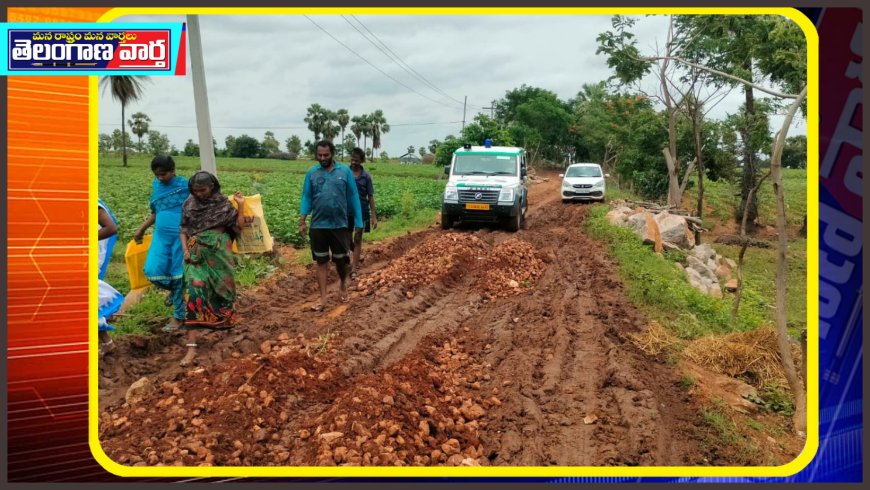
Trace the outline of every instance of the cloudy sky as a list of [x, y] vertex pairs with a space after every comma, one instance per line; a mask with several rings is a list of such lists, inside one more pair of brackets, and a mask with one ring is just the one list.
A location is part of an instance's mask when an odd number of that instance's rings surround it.
[[[461, 131], [464, 96], [468, 96], [467, 122], [479, 112], [488, 113], [492, 101], [503, 97], [505, 92], [525, 84], [551, 90], [564, 100], [576, 95], [584, 83], [596, 83], [611, 76], [604, 56], [595, 54], [597, 34], [610, 29], [610, 16], [471, 16], [333, 15], [325, 16], [279, 15], [272, 16], [210, 15], [200, 17], [209, 103], [214, 134], [221, 148], [227, 135], [247, 134], [260, 140], [269, 129], [283, 145], [288, 136], [297, 135], [304, 141], [313, 137], [303, 120], [308, 106], [315, 102], [331, 110], [346, 108], [352, 116], [382, 109], [392, 130], [382, 138], [382, 150], [399, 157], [411, 145], [416, 147]], [[197, 140], [191, 71], [186, 77], [154, 77], [146, 84], [144, 98], [127, 107], [127, 117], [140, 110], [152, 118], [151, 128], [169, 135], [171, 142], [181, 150], [188, 139]], [[634, 29], [642, 52], [651, 53], [665, 38], [667, 22], [665, 17], [643, 17]], [[100, 94], [99, 131], [107, 134], [120, 127], [120, 106], [106, 90]], [[743, 96], [736, 89], [709, 114], [716, 119], [737, 111]], [[114, 22], [184, 22], [184, 16], [125, 16]], [[438, 90], [431, 88], [385, 54], [392, 53]], [[806, 134], [805, 123], [800, 119], [789, 134]], [[775, 118], [771, 124], [781, 124], [781, 118]]]

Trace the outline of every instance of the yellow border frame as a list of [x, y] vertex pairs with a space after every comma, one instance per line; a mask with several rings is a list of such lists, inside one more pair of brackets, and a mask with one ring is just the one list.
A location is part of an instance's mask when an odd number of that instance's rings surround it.
[[[351, 11], [358, 14], [401, 15], [516, 15], [711, 14], [724, 15], [767, 14], [787, 17], [801, 27], [807, 40], [808, 95], [807, 132], [807, 194], [808, 204], [807, 257], [808, 395], [807, 399], [808, 423], [806, 446], [797, 458], [782, 466], [726, 466], [722, 467], [674, 466], [612, 467], [572, 466], [546, 467], [537, 466], [499, 467], [326, 467], [298, 466], [132, 467], [119, 464], [110, 459], [103, 450], [98, 439], [99, 410], [98, 401], [97, 281], [90, 281], [89, 376], [89, 444], [94, 457], [104, 469], [116, 475], [130, 477], [497, 477], [783, 477], [795, 474], [807, 466], [816, 454], [819, 444], [818, 358], [819, 354], [818, 315], [818, 210], [818, 120], [819, 116], [818, 81], [819, 74], [818, 37], [815, 27], [803, 14], [792, 8], [468, 8], [451, 7], [447, 8], [421, 7], [417, 8], [115, 8], [103, 15], [98, 22], [107, 22], [125, 15], [245, 14], [250, 15], [283, 14], [343, 14]], [[97, 256], [98, 139], [98, 78], [92, 75], [89, 86], [89, 177], [90, 221], [89, 250], [92, 258]], [[97, 276], [97, 261], [91, 259], [88, 270], [92, 278]]]

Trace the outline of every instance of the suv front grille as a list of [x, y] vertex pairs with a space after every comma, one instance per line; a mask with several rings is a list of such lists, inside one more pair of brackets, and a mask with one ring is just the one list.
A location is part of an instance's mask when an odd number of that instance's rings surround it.
[[583, 189], [587, 188], [591, 188], [594, 186], [591, 184], [574, 184], [573, 187], [575, 188], [579, 188]]
[[476, 203], [483, 203], [496, 204], [498, 200], [500, 190], [458, 190], [459, 198], [459, 203], [466, 203], [471, 202]]

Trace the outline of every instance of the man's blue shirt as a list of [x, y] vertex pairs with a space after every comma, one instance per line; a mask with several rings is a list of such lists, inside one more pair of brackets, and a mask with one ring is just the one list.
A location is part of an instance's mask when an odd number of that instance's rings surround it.
[[361, 209], [357, 187], [351, 170], [345, 165], [335, 162], [331, 171], [327, 171], [319, 164], [311, 168], [305, 175], [300, 211], [301, 215], [311, 215], [311, 229], [325, 229], [347, 228], [348, 224], [348, 216], [354, 215], [354, 227], [360, 228], [363, 226]]

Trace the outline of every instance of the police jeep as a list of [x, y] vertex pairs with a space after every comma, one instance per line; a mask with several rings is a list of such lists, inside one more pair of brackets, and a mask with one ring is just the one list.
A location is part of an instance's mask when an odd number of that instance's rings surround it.
[[499, 223], [509, 231], [517, 231], [523, 224], [528, 204], [526, 183], [527, 169], [526, 151], [522, 148], [493, 146], [488, 139], [484, 146], [465, 145], [454, 152], [450, 166], [444, 169], [449, 178], [442, 198], [441, 215], [441, 224], [443, 229], [450, 229], [457, 221], [464, 222]]

